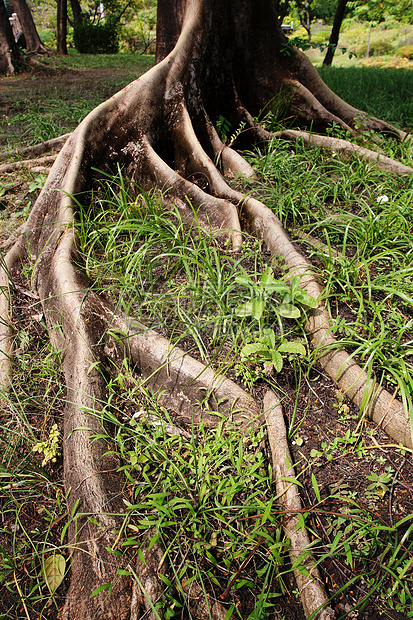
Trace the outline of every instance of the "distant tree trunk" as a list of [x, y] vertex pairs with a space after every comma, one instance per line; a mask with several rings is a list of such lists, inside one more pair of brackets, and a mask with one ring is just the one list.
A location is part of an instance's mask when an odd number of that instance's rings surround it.
[[323, 63], [324, 66], [329, 66], [331, 65], [338, 42], [341, 25], [343, 20], [347, 4], [347, 0], [339, 0], [338, 3], [335, 15], [332, 29], [329, 41], [329, 46], [325, 57]]
[[82, 12], [79, 0], [70, 0], [73, 16], [73, 27], [76, 28], [80, 23], [82, 19]]
[[311, 43], [311, 2], [307, 0], [303, 3], [301, 10], [299, 9], [298, 13], [301, 24], [307, 32], [308, 38], [308, 42]]
[[43, 44], [39, 36], [29, 7], [27, 4], [26, 0], [11, 0], [12, 5], [14, 10], [17, 15], [23, 31], [26, 42], [26, 48], [27, 52], [46, 52], [47, 48]]
[[57, 0], [57, 31], [56, 35], [57, 47], [57, 54], [62, 55], [67, 55], [67, 0]]
[[22, 60], [20, 51], [14, 39], [12, 30], [3, 0], [0, 0], [0, 74], [5, 74], [14, 75], [16, 68], [16, 66], [20, 64]]

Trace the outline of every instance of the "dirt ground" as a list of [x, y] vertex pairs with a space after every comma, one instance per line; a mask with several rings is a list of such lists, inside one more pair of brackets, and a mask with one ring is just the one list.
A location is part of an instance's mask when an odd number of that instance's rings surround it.
[[[303, 422], [291, 446], [295, 464], [313, 463], [303, 476], [302, 503], [309, 512], [309, 521], [313, 534], [321, 539], [320, 554], [326, 544], [331, 544], [335, 534], [332, 523], [346, 508], [346, 503], [329, 497], [341, 491], [344, 497], [351, 497], [380, 523], [390, 526], [413, 511], [413, 469], [410, 457], [387, 445], [393, 443], [384, 432], [368, 421], [360, 421], [354, 408], [338, 390], [334, 382], [316, 365], [299, 385], [292, 366], [287, 363], [277, 382], [286, 395], [283, 402], [287, 424]], [[122, 72], [107, 68], [36, 74], [25, 74], [0, 80], [0, 152], [13, 148], [21, 141], [27, 144], [33, 142], [33, 130], [22, 124], [7, 121], [19, 112], [30, 113], [30, 107], [43, 99], [39, 93], [50, 92], [58, 102], [78, 100], [92, 92], [97, 102], [105, 100], [137, 76], [129, 67]], [[0, 181], [7, 186], [0, 196], [0, 241], [4, 248], [6, 241], [24, 220], [39, 191], [39, 176], [45, 175], [52, 164], [37, 163], [12, 172], [1, 172]], [[366, 565], [356, 563], [351, 567], [335, 554], [322, 565], [322, 575], [329, 594], [335, 594], [353, 577], [366, 571]], [[378, 591], [373, 594], [364, 610], [347, 617], [368, 619], [383, 618], [404, 618], [389, 609], [385, 592]], [[369, 582], [357, 580], [341, 593], [335, 608], [342, 617], [369, 594]], [[387, 467], [392, 467], [392, 478], [388, 485], [389, 491], [373, 499], [366, 488], [371, 484], [367, 478], [373, 471], [378, 474], [385, 472]], [[286, 600], [280, 603], [279, 614], [289, 620], [301, 620], [301, 615], [296, 602]], [[21, 301], [22, 320], [29, 329], [37, 329], [27, 312], [28, 299], [23, 294]], [[321, 496], [325, 500], [320, 511], [311, 509], [318, 502], [310, 478], [314, 472]], [[74, 118], [60, 118], [59, 134], [75, 129]], [[370, 570], [380, 571], [379, 560], [372, 551]], [[353, 438], [356, 433], [361, 436], [360, 444], [366, 450], [354, 451]], [[36, 507], [28, 518], [36, 522]], [[337, 449], [328, 451], [332, 443]], [[315, 461], [314, 452], [321, 453]]]

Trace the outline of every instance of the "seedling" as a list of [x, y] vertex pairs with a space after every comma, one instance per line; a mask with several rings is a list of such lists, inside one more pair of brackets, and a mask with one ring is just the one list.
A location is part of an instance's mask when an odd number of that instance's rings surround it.
[[[258, 330], [254, 332], [251, 338], [252, 342], [245, 344], [241, 351], [241, 361], [248, 359], [256, 364], [264, 367], [265, 374], [272, 374], [273, 370], [280, 372], [283, 366], [283, 355], [306, 355], [306, 350], [301, 341], [297, 339], [290, 341], [285, 338], [282, 318], [297, 319], [301, 317], [301, 310], [295, 303], [313, 308], [317, 306], [317, 301], [301, 289], [299, 276], [294, 277], [290, 285], [280, 280], [275, 279], [272, 267], [268, 266], [257, 283], [247, 274], [236, 278], [237, 283], [248, 288], [251, 294], [251, 300], [238, 306], [235, 311], [237, 316], [244, 317], [252, 317], [258, 324]], [[275, 313], [281, 335], [277, 338], [273, 329], [264, 327], [266, 317], [270, 311]], [[282, 301], [274, 298], [275, 292]]]

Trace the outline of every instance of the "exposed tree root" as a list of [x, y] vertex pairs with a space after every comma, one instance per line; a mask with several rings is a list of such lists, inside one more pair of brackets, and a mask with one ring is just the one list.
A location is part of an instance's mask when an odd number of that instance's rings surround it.
[[0, 161], [2, 161], [16, 156], [20, 157], [24, 155], [34, 155], [39, 156], [50, 151], [59, 151], [68, 138], [72, 134], [68, 133], [60, 136], [35, 145], [29, 146], [22, 148], [19, 147], [10, 151], [6, 151], [0, 154]]
[[305, 330], [311, 335], [311, 343], [316, 350], [318, 358], [326, 371], [338, 384], [359, 409], [384, 429], [389, 436], [408, 447], [412, 447], [412, 441], [409, 417], [402, 404], [376, 382], [375, 378], [364, 370], [344, 351], [339, 349], [339, 344], [332, 334], [332, 328], [328, 313], [321, 301], [323, 292], [309, 263], [295, 248], [280, 222], [269, 209], [253, 198], [247, 198], [243, 204], [243, 213], [252, 232], [263, 238], [269, 250], [274, 256], [282, 257], [289, 270], [290, 278], [299, 275], [301, 279], [301, 285], [311, 296], [320, 301], [319, 306], [308, 319]]
[[[77, 516], [69, 527], [69, 541], [72, 549], [71, 581], [64, 618], [123, 620], [137, 614], [138, 602], [150, 613], [160, 592], [156, 576], [156, 554], [150, 576], [128, 551], [120, 558], [113, 554], [125, 516], [122, 498], [124, 481], [118, 471], [120, 463], [108, 450], [110, 430], [105, 423], [107, 377], [116, 375], [123, 358], [129, 358], [136, 374], [157, 394], [164, 390], [163, 402], [195, 422], [215, 425], [216, 414], [230, 416], [242, 425], [258, 423], [259, 411], [249, 395], [224, 377], [220, 377], [152, 331], [116, 311], [105, 298], [94, 293], [82, 267], [74, 224], [77, 209], [94, 186], [95, 170], [112, 171], [119, 165], [125, 175], [145, 190], [158, 186], [164, 193], [165, 201], [173, 202], [187, 221], [197, 221], [206, 229], [230, 236], [235, 251], [242, 246], [241, 224], [264, 241], [272, 255], [283, 258], [291, 276], [300, 275], [302, 287], [320, 303], [318, 309], [309, 317], [306, 327], [323, 366], [355, 403], [399, 443], [412, 447], [409, 422], [401, 404], [378, 385], [346, 352], [338, 350], [327, 312], [322, 303], [323, 292], [308, 261], [297, 250], [273, 213], [257, 200], [231, 188], [217, 169], [217, 165], [230, 177], [241, 174], [253, 179], [254, 173], [240, 155], [222, 143], [213, 125], [221, 111], [215, 100], [218, 83], [224, 94], [224, 113], [247, 124], [243, 137], [253, 142], [274, 136], [257, 125], [247, 106], [258, 107], [247, 88], [240, 97], [242, 81], [226, 51], [227, 36], [221, 37], [211, 58], [219, 58], [219, 67], [201, 62], [217, 39], [203, 26], [220, 13], [223, 3], [189, 0], [177, 2], [176, 29], [166, 47], [169, 53], [151, 70], [90, 113], [74, 132], [67, 136], [44, 187], [15, 245], [7, 254], [0, 273], [0, 335], [2, 352], [0, 382], [4, 387], [9, 383], [12, 335], [9, 292], [12, 288], [13, 271], [29, 249], [35, 265], [32, 284], [42, 303], [50, 336], [56, 348], [64, 352], [63, 368], [68, 392], [64, 417], [64, 454], [65, 484], [69, 497], [69, 515], [77, 505]], [[345, 128], [353, 128], [359, 112], [335, 97], [311, 71], [301, 55], [293, 52], [297, 80], [293, 80], [278, 46], [273, 55], [256, 49], [247, 61], [263, 65], [247, 72], [260, 95], [282, 90], [285, 85], [294, 91], [289, 111], [306, 122], [317, 120], [321, 128], [335, 118]], [[396, 166], [383, 156], [354, 147], [354, 152], [396, 174], [410, 174], [413, 170]], [[248, 8], [259, 20], [267, 17], [254, 9], [254, 2], [225, 2], [225, 11], [237, 25], [238, 16]], [[351, 151], [350, 143], [323, 138], [320, 145]], [[132, 566], [151, 603], [146, 602], [127, 573]], [[307, 139], [310, 146], [319, 137], [297, 132], [283, 132], [283, 137]], [[405, 138], [405, 134], [373, 118], [375, 128]], [[110, 601], [105, 590], [90, 599], [90, 594], [105, 582], [113, 584]], [[275, 74], [268, 67], [275, 57], [281, 68]], [[269, 76], [262, 80], [256, 73], [264, 67]], [[202, 90], [202, 79], [209, 83], [209, 93]], [[109, 439], [90, 440], [95, 436], [106, 433]], [[274, 39], [274, 30], [268, 29], [268, 42]], [[272, 16], [273, 2], [264, 3]], [[217, 619], [224, 613], [217, 607]], [[253, 40], [265, 41], [254, 34]]]
[[16, 162], [8, 163], [0, 165], [0, 173], [7, 173], [22, 168], [22, 167], [31, 169], [32, 170], [40, 166], [43, 168], [47, 165], [51, 164], [56, 160], [56, 155], [51, 155], [43, 157], [34, 159], [24, 160]]
[[275, 476], [278, 501], [287, 515], [283, 522], [285, 534], [290, 541], [289, 555], [300, 594], [301, 601], [306, 618], [310, 617], [321, 620], [333, 620], [336, 616], [333, 610], [328, 605], [329, 600], [324, 588], [317, 566], [310, 550], [311, 546], [307, 531], [299, 526], [298, 517], [288, 513], [298, 513], [302, 508], [301, 502], [297, 486], [290, 482], [295, 476], [288, 444], [282, 409], [280, 402], [272, 391], [268, 391], [265, 395], [263, 404]]
[[26, 256], [26, 250], [22, 244], [16, 242], [11, 249], [0, 261], [0, 388], [7, 388], [10, 384], [12, 377], [13, 332], [11, 315], [12, 311], [11, 307], [12, 301], [12, 295], [10, 289], [13, 289], [12, 273], [17, 266]]
[[378, 168], [386, 172], [391, 172], [401, 176], [413, 174], [413, 168], [409, 167], [382, 154], [342, 139], [319, 135], [301, 131], [291, 130], [285, 130], [274, 134], [278, 137], [285, 139], [296, 141], [301, 139], [305, 144], [311, 147], [319, 147], [328, 149], [349, 157], [356, 155], [363, 160], [373, 164]]

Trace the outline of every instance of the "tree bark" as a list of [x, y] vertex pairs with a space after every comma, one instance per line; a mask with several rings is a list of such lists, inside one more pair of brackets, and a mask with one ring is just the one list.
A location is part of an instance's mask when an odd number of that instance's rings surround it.
[[73, 27], [75, 28], [81, 23], [82, 17], [82, 12], [79, 0], [70, 0], [73, 16]]
[[299, 8], [299, 17], [301, 26], [306, 30], [308, 39], [308, 43], [311, 43], [311, 3], [307, 0], [301, 4], [304, 4], [300, 10]]
[[344, 16], [346, 8], [347, 0], [339, 0], [337, 6], [332, 29], [329, 41], [329, 46], [326, 53], [323, 63], [324, 66], [330, 66], [332, 63], [336, 48], [338, 43], [341, 26]]
[[56, 34], [57, 50], [57, 54], [62, 55], [67, 55], [67, 0], [57, 0], [57, 29]]
[[22, 60], [21, 53], [14, 39], [12, 30], [3, 0], [0, 0], [0, 74], [13, 75], [20, 64], [22, 64]]
[[11, 0], [13, 8], [17, 15], [21, 24], [26, 42], [26, 52], [46, 52], [47, 48], [43, 44], [38, 34], [30, 9], [27, 4], [26, 0]]
[[[242, 246], [242, 228], [263, 239], [271, 254], [282, 258], [291, 277], [300, 275], [302, 287], [320, 303], [306, 324], [325, 367], [359, 405], [367, 388], [371, 394], [367, 414], [380, 423], [385, 421], [387, 433], [411, 446], [410, 428], [401, 404], [374, 383], [344, 351], [335, 352], [329, 317], [322, 303], [323, 294], [310, 263], [298, 252], [276, 216], [261, 202], [232, 188], [225, 179], [240, 173], [253, 179], [253, 171], [240, 154], [222, 142], [214, 126], [221, 115], [236, 129], [243, 123], [237, 146], [244, 147], [274, 136], [254, 121], [263, 106], [281, 107], [297, 127], [312, 125], [312, 132], [334, 122], [350, 130], [363, 115], [367, 128], [391, 133], [403, 140], [405, 133], [348, 105], [327, 88], [307, 58], [293, 47], [285, 52], [287, 41], [281, 30], [274, 0], [158, 0], [157, 64], [147, 73], [92, 111], [67, 139], [17, 241], [0, 267], [0, 336], [3, 385], [10, 379], [12, 329], [8, 321], [10, 310], [7, 285], [14, 266], [30, 252], [35, 266], [31, 281], [40, 298], [51, 338], [58, 351], [65, 351], [63, 365], [68, 393], [64, 419], [64, 463], [69, 515], [78, 506], [79, 517], [68, 531], [72, 548], [71, 580], [64, 617], [68, 619], [121, 620], [131, 617], [131, 603], [145, 597], [132, 594], [137, 585], [126, 569], [137, 564], [128, 550], [120, 559], [111, 553], [123, 524], [122, 480], [117, 471], [119, 464], [103, 439], [91, 441], [93, 435], [109, 435], [98, 410], [107, 399], [105, 382], [126, 357], [139, 376], [147, 377], [154, 394], [164, 391], [164, 404], [213, 425], [213, 420], [197, 404], [205, 393], [215, 395], [222, 414], [231, 416], [236, 405], [239, 424], [252, 424], [258, 417], [259, 408], [249, 395], [230, 382], [226, 383], [155, 333], [143, 330], [132, 317], [125, 317], [104, 298], [95, 292], [82, 267], [74, 225], [79, 193], [83, 205], [98, 171], [111, 171], [119, 165], [125, 176], [144, 190], [159, 187], [166, 201], [175, 203], [183, 218], [193, 222], [194, 214], [202, 227], [229, 236], [236, 251]], [[158, 593], [156, 570], [138, 577], [141, 583], [152, 582], [145, 589]], [[111, 598], [103, 590], [91, 599], [91, 593], [105, 583], [112, 583]], [[206, 190], [192, 181], [200, 174], [209, 181]], [[115, 339], [113, 333], [124, 335]]]

